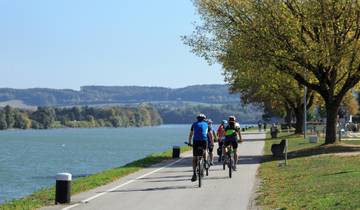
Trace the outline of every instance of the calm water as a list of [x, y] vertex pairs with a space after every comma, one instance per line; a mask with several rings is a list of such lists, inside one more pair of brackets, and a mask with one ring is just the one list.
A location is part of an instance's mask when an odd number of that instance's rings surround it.
[[120, 128], [116, 129], [110, 128], [76, 129], [32, 130], [0, 131], [0, 203], [9, 200], [27, 195], [41, 188], [55, 184], [55, 175], [60, 172], [68, 172], [72, 174], [74, 178], [85, 176], [110, 168], [117, 167], [138, 159], [142, 158], [152, 153], [166, 150], [172, 148], [173, 145], [182, 145], [187, 139], [190, 125], [163, 125], [165, 126], [138, 128]]

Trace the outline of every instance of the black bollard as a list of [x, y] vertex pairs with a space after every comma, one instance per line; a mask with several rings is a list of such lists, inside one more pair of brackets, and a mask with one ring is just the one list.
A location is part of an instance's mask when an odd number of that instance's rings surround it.
[[179, 158], [180, 156], [180, 147], [178, 146], [173, 146], [172, 158]]
[[55, 200], [55, 204], [63, 204], [70, 203], [71, 201], [71, 185], [72, 175], [69, 173], [58, 173], [56, 176], [56, 187]]

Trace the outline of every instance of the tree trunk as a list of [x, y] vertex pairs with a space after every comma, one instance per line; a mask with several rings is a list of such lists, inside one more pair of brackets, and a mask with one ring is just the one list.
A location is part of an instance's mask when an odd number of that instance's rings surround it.
[[303, 106], [299, 106], [301, 107], [295, 109], [296, 124], [295, 125], [295, 133], [298, 134], [302, 134], [304, 130], [304, 113]]
[[332, 144], [336, 142], [336, 133], [337, 117], [339, 106], [339, 105], [334, 102], [326, 102], [326, 112], [327, 110], [326, 117], [327, 115], [326, 124], [326, 131], [325, 144]]
[[285, 123], [289, 126], [291, 126], [292, 116], [292, 109], [290, 107], [286, 106], [285, 105], [286, 110]]

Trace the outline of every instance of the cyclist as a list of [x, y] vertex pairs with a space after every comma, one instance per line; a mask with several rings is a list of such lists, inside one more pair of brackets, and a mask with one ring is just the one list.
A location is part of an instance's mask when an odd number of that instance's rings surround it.
[[[242, 139], [240, 131], [240, 127], [239, 123], [236, 122], [236, 117], [234, 116], [229, 116], [228, 123], [228, 124], [225, 129], [225, 136], [224, 147], [226, 147], [230, 145], [231, 144], [234, 150], [234, 164], [233, 168], [235, 172], [236, 170], [236, 164], [238, 159], [237, 155], [238, 141], [242, 142]], [[223, 151], [223, 154], [225, 154], [225, 148]]]
[[199, 114], [197, 117], [197, 121], [192, 124], [188, 141], [190, 145], [193, 139], [193, 159], [192, 163], [193, 167], [193, 175], [191, 179], [192, 183], [193, 182], [197, 180], [196, 173], [196, 166], [197, 162], [196, 157], [199, 156], [203, 155], [205, 161], [206, 159], [206, 153], [203, 151], [206, 151], [207, 147], [207, 143], [209, 127], [207, 122], [205, 121], [206, 117], [204, 114]]
[[207, 142], [208, 146], [209, 160], [210, 165], [213, 165], [213, 154], [214, 142], [216, 139], [215, 131], [213, 130], [212, 125], [212, 120], [210, 119], [207, 120], [209, 128], [209, 129]]
[[223, 143], [225, 136], [225, 129], [227, 122], [226, 120], [222, 120], [222, 121], [217, 130], [218, 147], [217, 151], [218, 157], [219, 155], [218, 161], [221, 162], [222, 156], [222, 149]]

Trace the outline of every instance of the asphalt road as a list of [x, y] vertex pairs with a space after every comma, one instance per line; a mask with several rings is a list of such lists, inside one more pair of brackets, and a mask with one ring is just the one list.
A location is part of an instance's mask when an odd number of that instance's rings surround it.
[[59, 209], [66, 210], [70, 209], [75, 210], [122, 210], [185, 210], [190, 209], [203, 210], [220, 210], [218, 209], [235, 210], [250, 209], [249, 204], [254, 191], [256, 173], [261, 159], [264, 143], [265, 134], [261, 133], [244, 133], [242, 137], [246, 140], [239, 147], [240, 158], [237, 168], [237, 172], [234, 172], [232, 180], [228, 176], [228, 172], [222, 169], [222, 165], [218, 164], [210, 168], [209, 176], [204, 178], [202, 188], [198, 188], [198, 183], [189, 181], [192, 175], [191, 160], [191, 153], [182, 154], [182, 158], [174, 161], [168, 161], [140, 171], [130, 175], [110, 184], [72, 197], [72, 204], [67, 206], [61, 206], [61, 205], [43, 208], [48, 210]]

